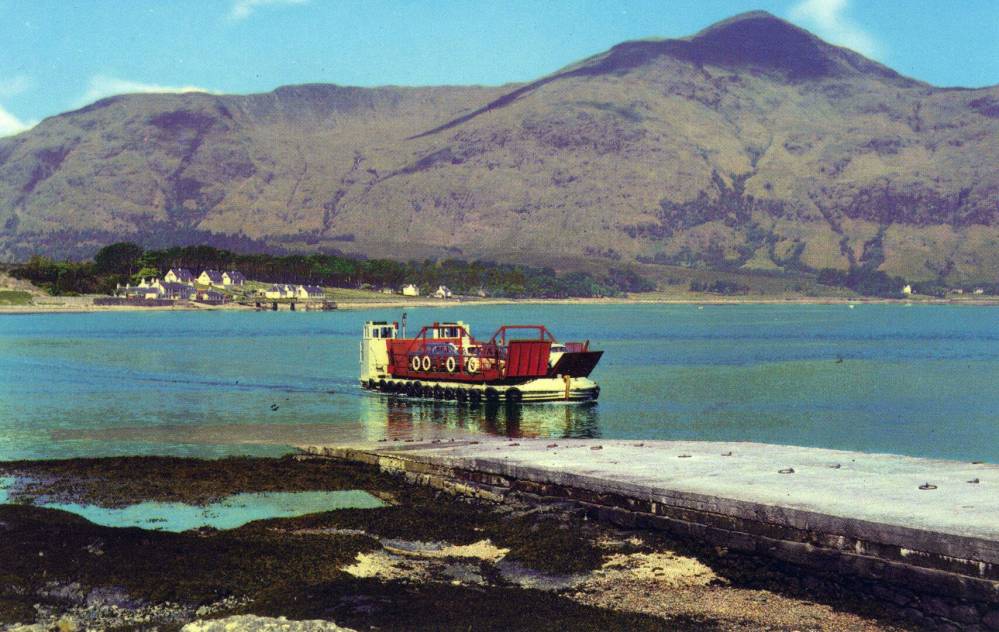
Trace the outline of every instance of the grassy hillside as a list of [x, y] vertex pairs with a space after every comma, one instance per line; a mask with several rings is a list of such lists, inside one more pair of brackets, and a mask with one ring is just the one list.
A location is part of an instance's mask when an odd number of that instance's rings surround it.
[[995, 280], [999, 271], [999, 130], [999, 87], [972, 90], [936, 88], [911, 79], [764, 13], [736, 17], [681, 40], [627, 42], [528, 84], [498, 87], [350, 88], [328, 85], [290, 86], [259, 96], [141, 95], [114, 97], [44, 121], [31, 131], [0, 142], [0, 258], [20, 261], [35, 253], [85, 258], [107, 243], [128, 239], [153, 247], [203, 242], [244, 252], [336, 251], [373, 257], [489, 259], [571, 269], [635, 265], [666, 281], [678, 270], [799, 274], [824, 268], [866, 268], [915, 280], [939, 279], [950, 284]]

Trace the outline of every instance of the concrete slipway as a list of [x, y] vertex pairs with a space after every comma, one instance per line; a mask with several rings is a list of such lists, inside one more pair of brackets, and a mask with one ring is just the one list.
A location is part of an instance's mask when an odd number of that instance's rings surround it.
[[405, 475], [410, 481], [501, 502], [510, 493], [536, 499], [572, 500], [592, 510], [594, 516], [631, 527], [659, 529], [717, 547], [769, 557], [885, 591], [885, 598], [945, 622], [960, 613], [963, 625], [999, 624], [999, 465], [747, 443], [510, 439], [485, 437], [477, 441], [387, 442], [346, 445], [300, 446], [310, 454], [371, 464]]

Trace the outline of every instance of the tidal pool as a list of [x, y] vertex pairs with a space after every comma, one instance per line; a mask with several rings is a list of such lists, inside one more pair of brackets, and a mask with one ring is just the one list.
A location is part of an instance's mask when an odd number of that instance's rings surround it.
[[[96, 524], [111, 527], [137, 527], [153, 530], [179, 532], [204, 527], [220, 529], [233, 529], [256, 520], [296, 516], [347, 508], [367, 509], [383, 507], [384, 503], [376, 497], [362, 490], [246, 493], [229, 496], [217, 502], [202, 506], [173, 502], [143, 502], [120, 508], [110, 508], [72, 503], [40, 502], [39, 506], [61, 510], [76, 514]], [[8, 491], [15, 483], [14, 478], [0, 478], [0, 505], [9, 502]]]

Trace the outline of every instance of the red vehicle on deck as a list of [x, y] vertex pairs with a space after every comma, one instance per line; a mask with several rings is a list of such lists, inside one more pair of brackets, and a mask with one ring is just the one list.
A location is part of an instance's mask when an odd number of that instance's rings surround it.
[[481, 401], [591, 401], [597, 399], [600, 389], [589, 377], [604, 352], [589, 350], [589, 341], [560, 343], [544, 325], [507, 325], [499, 328], [488, 341], [476, 340], [464, 322], [434, 323], [421, 329], [414, 338], [400, 337], [398, 323], [369, 321], [365, 324], [361, 350], [361, 384], [364, 388], [414, 397], [476, 402]]

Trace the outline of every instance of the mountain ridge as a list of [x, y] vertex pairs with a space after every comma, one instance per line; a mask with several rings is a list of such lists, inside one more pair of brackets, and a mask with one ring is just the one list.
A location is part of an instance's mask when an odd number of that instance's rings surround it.
[[29, 132], [0, 140], [0, 258], [20, 260], [34, 253], [86, 257], [106, 242], [126, 238], [150, 245], [203, 241], [247, 249], [338, 250], [374, 256], [490, 258], [566, 266], [604, 261], [609, 265], [662, 263], [710, 268], [795, 271], [865, 266], [916, 279], [992, 279], [999, 271], [999, 178], [987, 167], [999, 158], [999, 86], [975, 89], [937, 88], [907, 77], [768, 14], [756, 11], [716, 23], [687, 38], [625, 42], [528, 83], [497, 86], [357, 87], [304, 83], [254, 95], [118, 95], [45, 120]]

